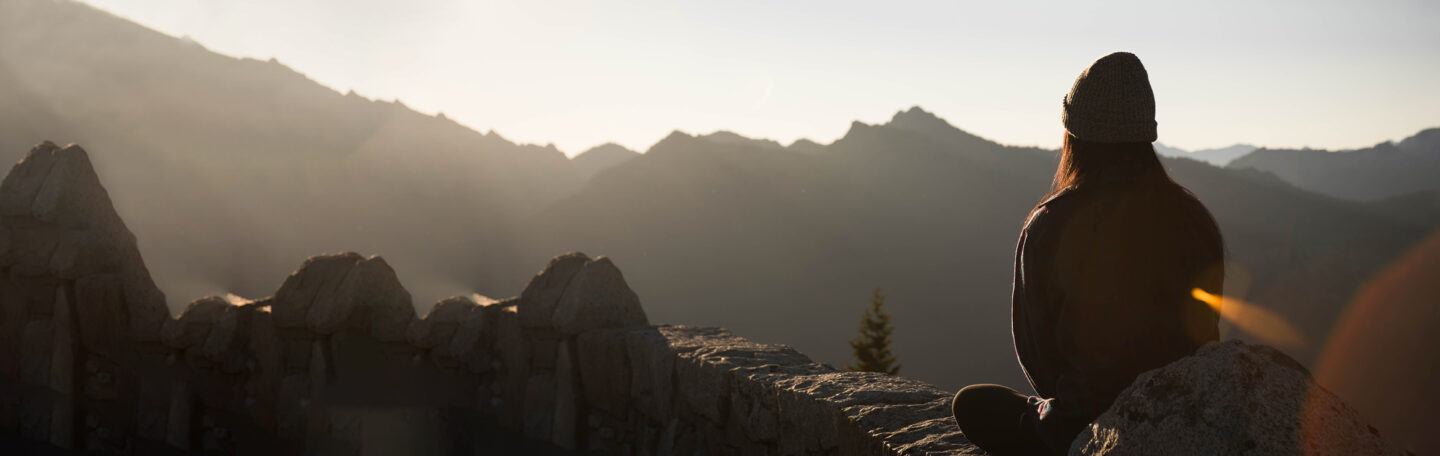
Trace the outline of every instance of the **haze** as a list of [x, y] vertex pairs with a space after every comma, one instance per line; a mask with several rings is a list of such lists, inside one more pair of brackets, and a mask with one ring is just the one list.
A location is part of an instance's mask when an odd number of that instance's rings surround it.
[[922, 105], [968, 130], [1005, 144], [1057, 146], [1059, 101], [1074, 76], [1094, 58], [1114, 50], [1130, 50], [1144, 58], [1157, 92], [1160, 142], [1192, 150], [1246, 143], [1267, 147], [1349, 149], [1405, 137], [1440, 120], [1440, 3], [1423, 1], [1351, 2], [1115, 2], [1102, 6], [1064, 2], [702, 2], [292, 1], [89, 0], [90, 4], [224, 54], [277, 60], [332, 88], [384, 100], [397, 99], [424, 113], [440, 113], [481, 131], [494, 130], [520, 142], [556, 145], [569, 156], [610, 140], [641, 151], [674, 129], [703, 133], [722, 129], [787, 142], [803, 137], [827, 143], [843, 135], [850, 121], [882, 122], [900, 106]]

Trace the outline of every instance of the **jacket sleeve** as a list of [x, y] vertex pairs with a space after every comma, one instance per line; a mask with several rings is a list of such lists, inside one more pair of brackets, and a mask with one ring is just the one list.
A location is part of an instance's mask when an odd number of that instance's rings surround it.
[[1043, 205], [1032, 214], [1020, 236], [1017, 244], [1012, 299], [1012, 331], [1017, 357], [1032, 387], [1042, 397], [1054, 397], [1056, 390], [1056, 381], [1062, 367], [1056, 332], [1056, 318], [1059, 314], [1058, 301], [1045, 288], [1053, 257], [1044, 253], [1054, 251], [1055, 235], [1047, 226], [1051, 217], [1050, 210]]

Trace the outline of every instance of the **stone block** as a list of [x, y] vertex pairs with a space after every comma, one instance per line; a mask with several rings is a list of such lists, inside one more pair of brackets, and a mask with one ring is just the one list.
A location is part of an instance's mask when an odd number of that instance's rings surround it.
[[555, 374], [556, 384], [551, 442], [564, 449], [573, 450], [577, 448], [577, 440], [582, 402], [580, 381], [570, 343], [562, 342], [559, 346], [555, 364]]
[[562, 333], [573, 335], [592, 329], [603, 328], [633, 328], [649, 326], [648, 320], [636, 294], [627, 284], [618, 268], [606, 257], [601, 257], [584, 264], [583, 268], [572, 277], [554, 308], [552, 322], [554, 328]]
[[11, 168], [0, 187], [0, 215], [14, 217], [33, 217], [31, 209], [36, 196], [56, 161], [55, 153], [61, 149], [49, 141], [45, 141], [35, 146], [23, 159]]
[[582, 253], [571, 252], [553, 258], [542, 271], [533, 278], [521, 294], [518, 310], [522, 327], [551, 329], [555, 308], [573, 276], [581, 270], [590, 259]]
[[162, 341], [168, 346], [174, 349], [184, 349], [202, 344], [215, 324], [220, 318], [233, 304], [217, 295], [193, 300], [177, 318], [166, 322], [162, 330]]
[[361, 304], [369, 309], [371, 335], [383, 342], [404, 342], [407, 328], [416, 317], [410, 294], [401, 284], [392, 267], [382, 258], [377, 255], [361, 261], [358, 265], [362, 285]]
[[312, 305], [320, 295], [336, 288], [355, 265], [364, 258], [352, 251], [333, 255], [318, 255], [306, 259], [302, 266], [287, 277], [275, 294], [272, 309], [273, 320], [278, 328], [307, 328], [307, 317]]
[[524, 422], [523, 435], [527, 438], [546, 441], [552, 437], [555, 400], [556, 382], [553, 374], [545, 373], [538, 373], [530, 377], [526, 384], [524, 402]]
[[25, 384], [41, 387], [49, 387], [52, 369], [51, 360], [53, 355], [54, 323], [50, 317], [30, 320], [25, 326], [20, 354], [20, 378]]
[[447, 352], [449, 356], [468, 368], [471, 373], [483, 373], [492, 371], [492, 359], [482, 343], [482, 334], [485, 326], [483, 309], [477, 305], [469, 309], [459, 324], [448, 345]]
[[629, 409], [631, 389], [632, 371], [627, 352], [626, 334], [633, 330], [613, 329], [599, 329], [585, 332], [576, 337], [577, 362], [585, 399], [589, 405], [606, 411], [615, 416], [624, 416]]
[[[407, 338], [411, 344], [423, 349], [432, 349], [443, 346], [444, 355], [449, 356], [449, 344], [459, 328], [460, 324], [478, 305], [470, 297], [454, 296], [437, 302], [423, 318], [414, 320], [408, 325]], [[478, 327], [475, 336], [478, 342]]]
[[98, 274], [79, 278], [74, 283], [77, 316], [82, 345], [87, 350], [114, 359], [120, 357], [120, 351], [127, 342], [125, 326], [115, 324], [126, 320], [126, 311], [123, 299], [123, 281], [118, 274]]
[[56, 288], [55, 308], [53, 322], [54, 330], [52, 338], [52, 346], [50, 382], [49, 386], [54, 391], [72, 398], [76, 395], [77, 353], [79, 337], [75, 323], [75, 317], [70, 300], [63, 288]]
[[114, 233], [102, 233], [92, 229], [63, 231], [59, 242], [50, 258], [49, 270], [54, 276], [68, 280], [72, 280], [89, 275], [117, 271], [125, 264], [126, 245], [123, 240], [113, 238]]
[[20, 368], [21, 352], [25, 327], [30, 320], [27, 305], [22, 294], [15, 283], [0, 269], [0, 379], [15, 379], [19, 377]]
[[52, 227], [32, 221], [13, 223], [9, 228], [11, 245], [6, 254], [0, 257], [0, 266], [8, 266], [12, 275], [16, 277], [38, 277], [51, 275], [51, 260], [63, 239], [63, 233]]
[[632, 373], [630, 398], [632, 407], [654, 420], [662, 422], [671, 418], [672, 414], [674, 387], [674, 365], [675, 357], [663, 335], [655, 329], [633, 331], [626, 333], [627, 358], [630, 360]]

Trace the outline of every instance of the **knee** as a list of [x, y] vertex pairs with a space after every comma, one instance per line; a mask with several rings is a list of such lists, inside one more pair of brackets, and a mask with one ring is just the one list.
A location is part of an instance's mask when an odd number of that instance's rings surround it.
[[988, 419], [977, 416], [991, 411], [989, 405], [995, 403], [997, 398], [1006, 393], [1007, 388], [999, 385], [987, 384], [975, 384], [963, 388], [956, 393], [952, 402], [952, 413], [958, 425], [963, 429], [974, 419]]

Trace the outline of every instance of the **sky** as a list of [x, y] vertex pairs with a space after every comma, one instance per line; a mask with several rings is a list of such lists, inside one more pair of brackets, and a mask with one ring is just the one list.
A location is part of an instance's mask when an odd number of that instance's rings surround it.
[[842, 136], [852, 121], [882, 123], [897, 111], [919, 105], [969, 132], [1006, 144], [1059, 147], [1060, 101], [1078, 73], [1099, 57], [1119, 49], [1136, 53], [1146, 65], [1156, 94], [1159, 142], [1191, 150], [1245, 143], [1269, 147], [1360, 148], [1440, 126], [1440, 2], [1431, 0], [1106, 2], [1040, 1], [750, 1], [232, 0], [84, 0], [90, 4], [168, 34], [187, 37], [222, 55], [278, 60], [325, 86], [381, 100], [398, 100], [420, 112], [444, 115], [480, 131], [492, 130], [519, 143], [554, 144], [570, 156], [608, 141], [643, 151], [674, 129], [698, 134], [721, 130], [788, 143], [802, 137], [826, 144]]

